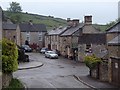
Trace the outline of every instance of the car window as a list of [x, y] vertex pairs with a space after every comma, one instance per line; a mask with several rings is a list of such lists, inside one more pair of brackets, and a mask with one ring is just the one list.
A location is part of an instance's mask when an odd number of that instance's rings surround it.
[[51, 51], [50, 54], [55, 54], [55, 52]]

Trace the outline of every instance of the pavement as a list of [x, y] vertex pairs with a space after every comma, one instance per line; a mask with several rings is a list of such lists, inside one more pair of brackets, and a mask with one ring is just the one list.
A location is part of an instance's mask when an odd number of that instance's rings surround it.
[[96, 90], [120, 90], [120, 87], [115, 86], [107, 82], [99, 81], [101, 80], [92, 78], [88, 75], [86, 76], [75, 76], [79, 81], [91, 88], [92, 88]]
[[29, 62], [19, 63], [18, 70], [31, 69], [43, 66], [43, 63], [36, 61], [31, 61]]

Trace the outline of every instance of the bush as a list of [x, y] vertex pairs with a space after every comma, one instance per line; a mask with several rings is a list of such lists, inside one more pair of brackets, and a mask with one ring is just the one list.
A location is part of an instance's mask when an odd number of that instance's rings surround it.
[[11, 73], [17, 70], [18, 68], [18, 60], [17, 62], [18, 54], [18, 50], [16, 44], [6, 39], [3, 39], [2, 42], [2, 72], [5, 73]]
[[86, 56], [84, 61], [87, 67], [91, 69], [95, 68], [97, 66], [95, 65], [99, 65], [97, 64], [101, 62], [101, 59], [96, 57], [95, 55], [90, 55], [92, 56]]

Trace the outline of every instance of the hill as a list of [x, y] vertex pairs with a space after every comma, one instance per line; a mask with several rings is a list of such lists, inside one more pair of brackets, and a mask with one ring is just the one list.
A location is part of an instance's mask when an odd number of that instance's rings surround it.
[[105, 32], [107, 28], [110, 28], [108, 27], [110, 26], [106, 25], [94, 24], [94, 27], [102, 31], [103, 32]]
[[[36, 14], [26, 13], [22, 13], [20, 14], [21, 18], [20, 22], [23, 22], [21, 23], [25, 22], [29, 22], [29, 20], [32, 20], [33, 23], [38, 24], [45, 24], [47, 27], [47, 29], [53, 29], [53, 28], [58, 26], [61, 25], [63, 26], [67, 24], [66, 20], [64, 19], [59, 18], [55, 18], [52, 16], [44, 16]], [[4, 13], [7, 18], [11, 18], [12, 16], [16, 15], [16, 13], [12, 13], [7, 11], [4, 11]]]

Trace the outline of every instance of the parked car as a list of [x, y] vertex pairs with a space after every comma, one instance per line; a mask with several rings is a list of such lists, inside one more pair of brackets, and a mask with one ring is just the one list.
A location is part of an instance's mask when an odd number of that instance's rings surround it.
[[31, 48], [27, 45], [22, 45], [22, 47], [25, 51], [26, 52], [32, 52], [32, 48]]
[[58, 56], [62, 55], [60, 53], [60, 50], [59, 52], [56, 48], [55, 50], [53, 50], [57, 55], [58, 53]]
[[44, 47], [44, 49], [43, 47], [40, 51], [40, 53], [46, 53], [44, 52], [48, 51], [48, 49]]
[[21, 62], [29, 62], [29, 56], [25, 54], [25, 52], [23, 48], [19, 46], [17, 46], [18, 48], [18, 63]]
[[53, 51], [46, 51], [45, 53], [45, 57], [48, 58], [58, 58], [58, 54], [57, 54]]

